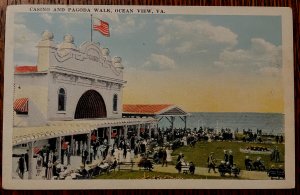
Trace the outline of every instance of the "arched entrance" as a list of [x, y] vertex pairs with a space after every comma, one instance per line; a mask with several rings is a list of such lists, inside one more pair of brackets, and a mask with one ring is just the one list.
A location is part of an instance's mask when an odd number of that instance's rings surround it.
[[89, 90], [83, 94], [79, 100], [76, 107], [75, 116], [74, 118], [76, 119], [87, 118], [104, 118], [107, 116], [106, 107], [104, 101], [102, 97], [97, 91], [93, 90]]

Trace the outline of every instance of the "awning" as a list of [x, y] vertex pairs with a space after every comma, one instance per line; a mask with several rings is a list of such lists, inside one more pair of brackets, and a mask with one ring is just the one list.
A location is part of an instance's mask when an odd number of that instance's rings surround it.
[[63, 121], [54, 121], [48, 122], [48, 124], [44, 126], [32, 127], [14, 127], [13, 132], [13, 145], [16, 145], [29, 142], [34, 141], [53, 138], [57, 137], [88, 133], [98, 128], [114, 127], [119, 126], [125, 126], [142, 124], [157, 123], [156, 119], [150, 117], [148, 118], [129, 118], [111, 119], [83, 120]]
[[13, 104], [14, 111], [19, 112], [28, 112], [28, 98], [18, 98], [20, 99], [16, 99], [14, 102], [14, 106]]

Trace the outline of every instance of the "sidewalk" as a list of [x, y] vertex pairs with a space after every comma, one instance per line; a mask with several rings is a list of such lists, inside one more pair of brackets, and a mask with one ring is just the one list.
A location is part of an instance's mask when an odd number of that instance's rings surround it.
[[[241, 171], [238, 177], [242, 179], [259, 180], [268, 180], [269, 178], [266, 172], [250, 171], [241, 170]], [[153, 171], [157, 172], [174, 173], [178, 173], [178, 172], [174, 165], [168, 165], [168, 167], [162, 167], [161, 164], [154, 164], [154, 168]], [[219, 173], [215, 173], [211, 170], [210, 174], [209, 172], [208, 174], [208, 168], [202, 167], [196, 167], [195, 172], [195, 174], [205, 176], [214, 176], [222, 178]], [[71, 156], [71, 165], [68, 166], [68, 169], [73, 170], [78, 169], [82, 163], [81, 162], [81, 156]], [[41, 176], [36, 176], [36, 160], [34, 157], [33, 162], [33, 168], [32, 179], [35, 180], [39, 180], [44, 179], [43, 177], [45, 173], [45, 168], [42, 169]], [[12, 173], [13, 180], [14, 179], [21, 179], [16, 172], [17, 164], [19, 158], [13, 158]], [[90, 165], [94, 165], [100, 162], [99, 160], [94, 160], [92, 164], [91, 164], [86, 165], [87, 170]], [[28, 180], [28, 172], [24, 172], [24, 180]], [[139, 166], [138, 168], [136, 164], [133, 170], [139, 170]], [[65, 158], [65, 166], [66, 164], [67, 158]], [[134, 161], [137, 162], [137, 158], [135, 158]], [[225, 175], [228, 176], [228, 174]]]

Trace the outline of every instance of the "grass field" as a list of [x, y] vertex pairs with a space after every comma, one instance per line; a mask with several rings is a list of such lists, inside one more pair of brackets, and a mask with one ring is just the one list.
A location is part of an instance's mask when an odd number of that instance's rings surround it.
[[[100, 176], [95, 177], [95, 179], [220, 179], [219, 177], [209, 176], [204, 176], [187, 174], [169, 173], [158, 172], [140, 171], [116, 171], [108, 174], [98, 175]], [[238, 178], [230, 177], [225, 177], [221, 179], [236, 179]]]
[[[275, 165], [276, 168], [280, 165], [284, 165], [284, 144], [265, 144], [238, 142], [217, 141], [213, 142], [197, 142], [194, 149], [189, 146], [185, 146], [174, 150], [172, 154], [173, 158], [173, 163], [175, 163], [180, 152], [184, 153], [185, 159], [187, 162], [193, 161], [196, 166], [201, 167], [207, 167], [207, 159], [210, 152], [214, 152], [214, 154], [218, 165], [224, 158], [224, 150], [232, 150], [234, 159], [234, 161], [240, 169], [245, 169], [244, 162], [245, 156], [249, 156], [250, 159], [254, 161], [260, 156], [265, 165], [267, 169], [272, 165]], [[270, 148], [274, 148], [277, 146], [280, 153], [280, 162], [278, 163], [271, 162], [270, 155], [258, 155], [241, 153], [239, 150], [241, 148], [245, 148], [248, 146], [261, 146]]]

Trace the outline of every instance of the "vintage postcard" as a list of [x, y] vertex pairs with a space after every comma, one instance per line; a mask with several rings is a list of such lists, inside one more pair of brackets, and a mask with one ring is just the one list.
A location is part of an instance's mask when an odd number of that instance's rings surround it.
[[3, 149], [3, 187], [7, 189], [176, 189], [259, 188], [293, 188], [295, 184], [294, 103], [292, 13], [289, 8], [209, 7], [127, 6], [93, 6], [28, 5], [7, 7], [5, 50]]

